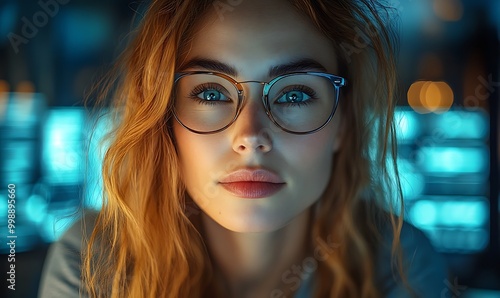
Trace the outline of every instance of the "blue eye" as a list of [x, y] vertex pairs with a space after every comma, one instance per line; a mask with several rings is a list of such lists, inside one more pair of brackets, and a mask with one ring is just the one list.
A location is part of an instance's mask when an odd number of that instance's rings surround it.
[[309, 104], [311, 100], [317, 99], [315, 98], [316, 92], [312, 89], [308, 87], [304, 86], [289, 86], [281, 91], [279, 96], [274, 103], [283, 104], [299, 105], [305, 104]]
[[206, 83], [197, 86], [190, 92], [189, 97], [198, 102], [202, 104], [208, 104], [229, 103], [233, 101], [226, 94], [230, 93], [223, 87], [217, 84], [211, 83]]
[[201, 92], [196, 96], [206, 101], [224, 101], [228, 100], [226, 96], [219, 91], [212, 89]]
[[279, 103], [301, 103], [310, 99], [311, 97], [305, 93], [300, 91], [289, 91], [291, 92], [287, 92], [280, 97], [276, 102]]

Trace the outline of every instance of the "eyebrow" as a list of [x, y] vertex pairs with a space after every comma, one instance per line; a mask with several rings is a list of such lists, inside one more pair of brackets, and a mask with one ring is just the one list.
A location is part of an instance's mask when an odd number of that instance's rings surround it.
[[[272, 78], [285, 74], [294, 72], [313, 71], [318, 71], [327, 72], [326, 68], [322, 64], [315, 60], [310, 58], [301, 58], [287, 63], [274, 66], [270, 67], [268, 72], [268, 76]], [[183, 70], [191, 68], [201, 68], [207, 70], [216, 72], [220, 72], [228, 75], [234, 77], [238, 76], [238, 73], [233, 65], [227, 64], [217, 60], [205, 58], [197, 57], [188, 61], [182, 68]]]
[[196, 57], [190, 60], [182, 67], [181, 71], [191, 68], [200, 68], [211, 71], [224, 73], [231, 76], [235, 77], [237, 76], [237, 72], [234, 66], [212, 59]]

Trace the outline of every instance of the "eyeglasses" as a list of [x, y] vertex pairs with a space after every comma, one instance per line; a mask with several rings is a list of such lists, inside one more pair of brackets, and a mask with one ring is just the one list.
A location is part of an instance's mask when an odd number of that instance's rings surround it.
[[242, 83], [257, 83], [263, 85], [262, 101], [264, 105], [266, 113], [270, 120], [284, 131], [295, 134], [307, 134], [315, 132], [327, 125], [332, 118], [338, 105], [339, 89], [346, 84], [346, 79], [332, 74], [317, 72], [303, 72], [291, 73], [279, 76], [268, 82], [252, 81], [238, 82], [229, 76], [221, 73], [202, 71], [175, 73], [174, 94], [174, 118], [183, 126], [194, 133], [207, 134], [219, 132], [229, 127], [237, 118], [241, 110], [244, 93]]

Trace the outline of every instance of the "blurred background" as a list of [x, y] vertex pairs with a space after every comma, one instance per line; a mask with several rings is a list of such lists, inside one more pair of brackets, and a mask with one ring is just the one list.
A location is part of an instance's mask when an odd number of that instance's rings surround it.
[[[400, 98], [396, 116], [400, 133], [399, 146], [400, 171], [407, 208], [406, 219], [427, 233], [437, 251], [443, 254], [454, 276], [444, 281], [441, 297], [500, 297], [499, 145], [499, 136], [500, 0], [391, 0], [401, 16], [401, 44], [399, 56]], [[137, 1], [53, 0], [29, 1], [0, 0], [0, 272], [9, 271], [9, 253], [8, 202], [9, 186], [15, 185], [16, 286], [16, 292], [7, 289], [7, 273], [0, 278], [0, 297], [36, 297], [40, 275], [47, 248], [75, 221], [79, 206], [99, 209], [99, 154], [89, 132], [95, 119], [82, 108], [84, 95], [98, 76], [109, 68], [113, 60], [124, 47], [135, 16], [143, 9], [143, 4]], [[363, 48], [362, 41], [351, 57]], [[103, 130], [98, 128], [95, 140]]]

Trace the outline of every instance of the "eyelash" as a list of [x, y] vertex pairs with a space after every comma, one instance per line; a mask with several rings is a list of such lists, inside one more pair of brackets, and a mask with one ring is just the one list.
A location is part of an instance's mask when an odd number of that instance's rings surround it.
[[[280, 93], [277, 98], [281, 98], [283, 96], [287, 93], [293, 91], [297, 91], [302, 92], [306, 94], [311, 98], [306, 101], [302, 102], [290, 103], [279, 103], [287, 107], [296, 107], [305, 106], [309, 105], [313, 101], [317, 99], [316, 92], [312, 89], [306, 86], [302, 85], [295, 85], [293, 86], [288, 86], [283, 90]], [[224, 91], [220, 85], [207, 83], [196, 86], [189, 95], [190, 98], [196, 101], [201, 104], [208, 105], [215, 105], [223, 103], [227, 103], [224, 101], [210, 101], [204, 100], [198, 97], [199, 94], [207, 90], [214, 90], [224, 95]], [[225, 96], [229, 98], [226, 94]]]
[[203, 92], [207, 90], [214, 90], [218, 92], [219, 92], [225, 96], [230, 99], [231, 98], [224, 93], [225, 89], [220, 86], [221, 85], [210, 83], [205, 83], [197, 86], [190, 92], [189, 97], [194, 100], [201, 104], [210, 105], [215, 105], [223, 103], [227, 103], [227, 101], [209, 101], [199, 98], [198, 95]]
[[315, 100], [319, 98], [317, 98], [317, 93], [312, 89], [306, 86], [302, 85], [295, 85], [293, 86], [287, 86], [286, 89], [281, 91], [277, 98], [279, 99], [287, 93], [293, 91], [298, 91], [302, 92], [306, 94], [311, 98], [307, 100], [308, 101], [293, 103], [279, 103], [277, 104], [284, 105], [287, 107], [295, 107], [306, 106], [310, 104]]

